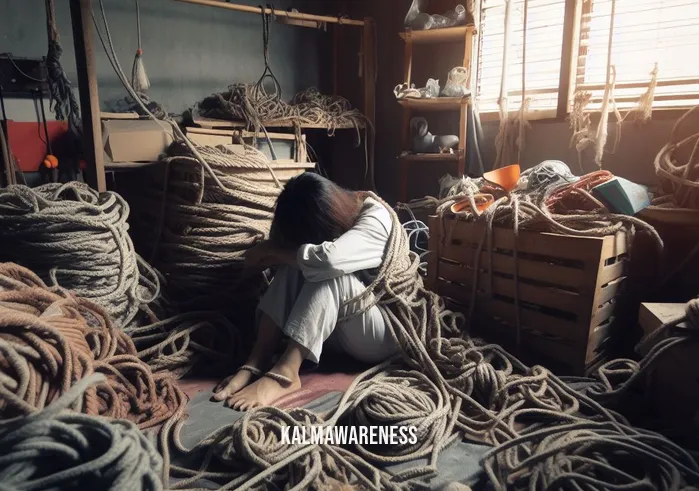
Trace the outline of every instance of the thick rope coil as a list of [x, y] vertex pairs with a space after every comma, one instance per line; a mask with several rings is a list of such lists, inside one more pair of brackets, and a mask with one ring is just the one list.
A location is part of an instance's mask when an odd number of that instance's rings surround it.
[[0, 352], [3, 356], [0, 365], [0, 418], [4, 418], [30, 414], [45, 407], [82, 379], [96, 372], [106, 375], [106, 382], [86, 389], [84, 398], [76, 401], [73, 408], [77, 411], [92, 415], [100, 415], [132, 421], [142, 429], [158, 426], [184, 407], [187, 400], [168, 374], [153, 374], [150, 368], [136, 356], [136, 351], [130, 338], [122, 331], [113, 326], [106, 312], [96, 305], [63, 290], [47, 288], [41, 279], [25, 268], [9, 263], [0, 263]]
[[166, 277], [168, 295], [175, 300], [186, 300], [189, 309], [200, 300], [199, 306], [204, 309], [221, 307], [221, 300], [226, 297], [226, 304], [232, 310], [238, 306], [254, 304], [263, 282], [261, 276], [247, 277], [243, 273], [244, 254], [252, 246], [268, 237], [275, 203], [281, 188], [261, 186], [235, 176], [235, 169], [240, 167], [269, 168], [267, 158], [254, 148], [246, 147], [246, 154], [240, 155], [221, 147], [196, 147], [213, 174], [208, 174], [195, 155], [183, 145], [172, 145], [166, 158], [167, 174], [164, 180], [159, 207], [149, 207], [158, 223], [152, 258], [153, 262]]
[[133, 423], [77, 414], [65, 410], [76, 405], [95, 384], [103, 384], [105, 380], [103, 375], [93, 374], [79, 381], [58, 399], [42, 410], [27, 416], [0, 422], [0, 447], [3, 455], [0, 459], [0, 491], [18, 490], [39, 491], [49, 489], [81, 489], [118, 491], [128, 489], [143, 491], [158, 491], [163, 489], [161, 477], [163, 462], [155, 447]]
[[104, 307], [120, 326], [126, 326], [134, 321], [141, 308], [158, 297], [160, 289], [157, 274], [136, 254], [128, 232], [129, 205], [118, 194], [110, 192], [98, 193], [82, 183], [72, 182], [67, 184], [49, 184], [34, 188], [18, 185], [0, 190], [0, 261], [20, 263], [38, 274], [49, 283], [73, 291], [76, 295], [93, 301]]

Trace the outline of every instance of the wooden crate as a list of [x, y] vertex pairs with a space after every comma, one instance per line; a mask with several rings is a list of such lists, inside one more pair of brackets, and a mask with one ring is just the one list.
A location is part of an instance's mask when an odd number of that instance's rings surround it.
[[[626, 236], [622, 233], [601, 238], [589, 237], [575, 237], [521, 230], [517, 239], [518, 265], [514, 259], [515, 238], [512, 229], [495, 227], [492, 237], [492, 277], [490, 273], [491, 260], [486, 241], [480, 254], [479, 272], [474, 271], [478, 247], [485, 233], [485, 225], [481, 222], [468, 222], [434, 216], [429, 218], [430, 236], [427, 287], [445, 297], [453, 308], [466, 312], [471, 302], [473, 287], [477, 284], [475, 318], [471, 330], [473, 334], [519, 352], [524, 361], [551, 365], [571, 373], [582, 374], [602, 358], [601, 348], [609, 336], [617, 297], [623, 284], [628, 261]], [[519, 351], [516, 346], [515, 267], [518, 267], [521, 337]]]

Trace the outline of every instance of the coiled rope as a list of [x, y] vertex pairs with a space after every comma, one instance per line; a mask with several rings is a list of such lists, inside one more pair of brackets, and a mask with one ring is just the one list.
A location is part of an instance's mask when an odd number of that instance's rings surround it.
[[259, 294], [262, 276], [245, 277], [243, 273], [244, 253], [251, 246], [268, 237], [275, 203], [281, 188], [258, 185], [237, 177], [234, 171], [240, 167], [269, 168], [267, 158], [256, 149], [245, 147], [245, 155], [240, 155], [223, 147], [196, 147], [213, 174], [207, 174], [193, 153], [183, 145], [172, 145], [164, 161], [167, 167], [162, 194], [157, 197], [161, 202], [156, 244], [152, 256], [155, 265], [166, 275], [169, 293], [176, 299], [187, 299], [189, 306], [201, 299], [208, 308], [212, 303], [211, 298], [220, 299], [226, 295], [231, 309], [251, 301]]
[[107, 313], [95, 304], [61, 289], [49, 289], [38, 276], [27, 269], [12, 263], [0, 263], [0, 352], [4, 355], [0, 366], [0, 418], [4, 418], [30, 414], [45, 407], [82, 379], [96, 372], [106, 375], [106, 383], [86, 389], [84, 399], [75, 401], [74, 410], [92, 415], [99, 415], [132, 421], [142, 429], [157, 427], [186, 405], [185, 397], [168, 374], [153, 374], [148, 365], [138, 359], [131, 339], [122, 331], [113, 326]]
[[161, 479], [162, 459], [153, 445], [133, 423], [78, 414], [66, 411], [85, 396], [86, 392], [96, 384], [105, 383], [104, 375], [94, 374], [79, 381], [58, 399], [42, 410], [27, 416], [0, 422], [0, 445], [3, 455], [0, 459], [0, 490], [8, 491], [20, 489], [30, 491], [42, 491], [48, 489], [83, 489], [116, 491], [131, 488], [146, 491], [158, 491], [164, 488]]
[[141, 309], [159, 296], [159, 280], [154, 270], [136, 254], [128, 232], [129, 206], [121, 196], [112, 192], [99, 193], [79, 181], [65, 184], [48, 184], [34, 188], [19, 185], [0, 189], [0, 261], [20, 263], [38, 274], [49, 283], [73, 291], [76, 295], [93, 301], [104, 307], [121, 327], [133, 322]]
[[[590, 451], [584, 446], [577, 451], [592, 465], [604, 466], [608, 451], [614, 455], [626, 449], [624, 442], [643, 444], [646, 433], [632, 430], [622, 416], [604, 407], [586, 394], [577, 392], [543, 367], [527, 367], [498, 346], [480, 343], [467, 337], [461, 329], [462, 316], [446, 310], [443, 301], [435, 294], [426, 290], [418, 273], [419, 259], [409, 251], [408, 239], [396, 215], [392, 212], [393, 228], [378, 275], [366, 292], [347, 303], [359, 305], [359, 313], [375, 305], [379, 306], [389, 331], [401, 348], [402, 356], [365, 372], [348, 389], [335, 409], [326, 415], [312, 416], [302, 410], [285, 412], [271, 408], [253, 409], [237, 422], [212, 434], [190, 451], [181, 446], [177, 436], [183, 422], [173, 425], [175, 447], [182, 452], [201, 455], [201, 465], [195, 469], [173, 468], [173, 474], [188, 478], [177, 485], [180, 489], [191, 489], [200, 478], [212, 479], [227, 488], [250, 489], [262, 482], [290, 482], [290, 489], [304, 489], [318, 485], [331, 477], [342, 482], [356, 482], [369, 489], [413, 489], [436, 475], [436, 458], [445, 447], [462, 437], [480, 440], [497, 446], [530, 436], [536, 431], [591, 431], [600, 439], [615, 431], [604, 452]], [[342, 421], [364, 424], [380, 421], [418, 425], [421, 438], [416, 446], [373, 448], [343, 447], [344, 454], [334, 445], [282, 446], [280, 436], [283, 426], [334, 426]], [[662, 437], [653, 435], [664, 444], [646, 459], [651, 463], [671, 471], [676, 482], [694, 485], [699, 484], [695, 463], [690, 462]], [[393, 476], [374, 466], [410, 460], [428, 456], [428, 464]], [[245, 468], [246, 472], [215, 473], [212, 464], [214, 458]], [[676, 489], [661, 476], [652, 476], [653, 489]], [[597, 474], [597, 481], [614, 486], [620, 476]], [[531, 455], [541, 458], [545, 447], [536, 447]], [[337, 468], [346, 470], [338, 477]], [[333, 461], [322, 458], [329, 453]]]

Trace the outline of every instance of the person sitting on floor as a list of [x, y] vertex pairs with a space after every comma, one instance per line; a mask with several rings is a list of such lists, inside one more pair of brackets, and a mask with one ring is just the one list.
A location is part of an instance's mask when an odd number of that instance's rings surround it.
[[[346, 190], [315, 173], [305, 173], [291, 179], [278, 197], [269, 240], [251, 248], [246, 255], [246, 267], [277, 267], [274, 278], [259, 304], [259, 324], [255, 343], [246, 363], [233, 375], [221, 382], [215, 390], [214, 398], [237, 410], [245, 410], [270, 404], [281, 397], [301, 388], [299, 370], [305, 358], [317, 364], [324, 349], [339, 350], [362, 362], [375, 364], [393, 356], [398, 350], [377, 305], [353, 317], [361, 308], [355, 303], [344, 305], [362, 293], [375, 277], [376, 270], [381, 264], [392, 227], [391, 215], [385, 206], [365, 193]], [[288, 346], [275, 365], [270, 367], [274, 354], [284, 336], [288, 337]], [[250, 383], [255, 375], [259, 377], [254, 383]]]

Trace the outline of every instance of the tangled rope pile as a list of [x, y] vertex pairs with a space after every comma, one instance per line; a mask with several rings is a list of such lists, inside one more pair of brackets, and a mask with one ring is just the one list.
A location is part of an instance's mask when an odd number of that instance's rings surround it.
[[290, 103], [281, 100], [277, 94], [268, 94], [262, 86], [254, 84], [237, 84], [229, 87], [227, 92], [217, 93], [204, 99], [199, 105], [199, 111], [203, 116], [220, 119], [243, 121], [252, 129], [259, 131], [261, 127], [292, 123], [300, 125], [315, 125], [326, 128], [330, 134], [334, 134], [336, 128], [352, 127], [358, 131], [369, 124], [367, 118], [356, 109], [352, 108], [348, 100], [338, 96], [329, 96], [321, 94], [316, 88], [310, 88], [296, 94]]
[[[699, 479], [699, 464], [689, 453], [658, 434], [611, 422], [587, 422], [527, 431], [517, 438], [489, 452], [484, 459], [485, 468], [492, 482], [500, 484], [495, 489], [549, 489], [561, 486], [565, 488], [605, 484], [599, 477], [606, 476], [615, 479], [616, 486], [650, 486], [658, 476], [676, 476], [668, 481], [663, 489], [694, 489], [689, 487], [682, 487], [677, 471], [683, 472], [695, 482]], [[663, 325], [640, 343], [636, 350], [645, 354], [640, 362], [629, 359], [612, 360], [598, 368], [591, 378], [567, 377], [565, 381], [585, 384], [583, 393], [608, 407], [619, 405], [629, 391], [634, 388], [643, 389], [641, 382], [648, 380], [649, 373], [663, 355], [676, 346], [696, 339], [699, 334], [699, 298], [687, 303], [686, 314]], [[593, 452], [606, 456], [604, 460], [595, 461], [585, 457]], [[686, 327], [677, 329], [680, 323], [687, 323]]]
[[[685, 314], [664, 324], [643, 339], [636, 348], [637, 352], [643, 354], [643, 358], [639, 362], [629, 359], [621, 359], [613, 360], [599, 367], [595, 372], [592, 378], [576, 378], [570, 380], [587, 383], [585, 390], [588, 395], [606, 405], [617, 404], [631, 388], [638, 386], [638, 382], [645, 379], [660, 357], [677, 346], [697, 339], [699, 335], [699, 297], [687, 303]], [[686, 327], [678, 328], [681, 323], [686, 323]]]
[[20, 263], [38, 274], [47, 282], [72, 291], [79, 296], [93, 301], [104, 307], [120, 326], [126, 326], [133, 322], [140, 310], [158, 297], [160, 288], [157, 273], [136, 254], [128, 232], [129, 206], [121, 196], [112, 192], [99, 193], [78, 181], [65, 184], [48, 184], [34, 188], [19, 185], [0, 189], [0, 261]]
[[130, 487], [145, 491], [158, 491], [163, 489], [161, 477], [162, 459], [152, 444], [133, 423], [118, 420], [114, 421], [65, 411], [70, 407], [74, 407], [95, 383], [104, 383], [104, 375], [93, 374], [81, 380], [54, 402], [42, 410], [27, 416], [0, 422], [0, 443], [4, 456], [0, 469], [0, 490], [7, 491], [19, 489], [34, 491], [50, 489], [83, 489], [119, 491]]
[[229, 372], [240, 366], [245, 355], [242, 350], [246, 344], [239, 330], [227, 319], [218, 312], [188, 312], [145, 326], [131, 328], [124, 330], [132, 339], [137, 350], [138, 357], [149, 365], [153, 372], [166, 372], [178, 379], [197, 370], [197, 375], [205, 375], [218, 376]]
[[45, 407], [82, 379], [95, 372], [106, 375], [106, 382], [87, 389], [83, 399], [77, 401], [72, 408], [90, 415], [99, 415], [132, 421], [142, 430], [160, 425], [184, 406], [185, 397], [168, 374], [153, 374], [148, 365], [138, 359], [133, 343], [124, 332], [114, 327], [105, 311], [89, 301], [57, 288], [49, 289], [38, 276], [23, 267], [4, 262], [0, 266], [0, 350], [3, 354], [3, 361], [0, 365], [0, 417], [4, 418], [30, 414]]
[[[271, 408], [252, 409], [231, 426], [219, 429], [191, 450], [184, 449], [177, 436], [182, 423], [173, 427], [175, 446], [179, 451], [200, 456], [202, 465], [193, 470], [174, 466], [173, 475], [187, 478], [176, 487], [189, 490], [202, 477], [235, 489], [255, 489], [262, 482], [289, 482], [291, 490], [319, 487], [330, 478], [345, 482], [355, 482], [368, 489], [413, 489], [436, 475], [436, 458], [442, 450], [462, 436], [496, 445], [514, 445], [518, 456], [527, 452], [545, 466], [548, 473], [561, 474], [551, 469], [566, 457], [575, 464], [569, 482], [593, 482], [602, 487], [613, 487], [628, 480], [628, 469], [611, 473], [605, 460], [627, 452], [629, 445], [646, 446], [650, 440], [658, 441], [653, 452], [644, 454], [644, 464], [662, 469], [645, 477], [649, 489], [682, 489], [674, 484], [699, 485], [698, 465], [663, 437], [631, 429], [621, 415], [607, 409], [588, 395], [575, 391], [543, 367], [527, 367], [498, 346], [479, 343], [466, 336], [461, 329], [462, 316], [446, 310], [441, 298], [425, 289], [418, 271], [419, 259], [409, 252], [409, 243], [396, 215], [392, 212], [393, 228], [377, 278], [360, 296], [347, 303], [360, 305], [359, 313], [377, 304], [395, 341], [401, 348], [402, 356], [365, 372], [352, 384], [333, 411], [318, 417], [300, 409], [286, 412]], [[380, 421], [400, 425], [417, 424], [420, 432], [419, 445], [370, 449], [349, 445], [342, 448], [332, 445], [281, 445], [281, 435], [284, 426], [333, 426], [346, 421], [359, 425]], [[593, 445], [577, 445], [574, 456], [564, 447], [541, 445], [520, 444], [520, 438], [538, 438], [542, 432], [590, 435], [605, 444], [602, 453]], [[503, 490], [517, 475], [504, 467], [512, 464], [513, 452], [503, 446], [503, 456], [490, 457], [488, 461], [495, 486]], [[378, 469], [375, 465], [407, 461], [426, 456], [429, 464], [393, 475]], [[217, 474], [211, 466], [214, 458], [227, 464], [245, 467], [244, 471]], [[542, 471], [535, 471], [533, 489], [546, 489], [540, 482], [551, 483], [550, 475], [537, 481]], [[638, 471], [643, 466], [631, 461], [627, 465]], [[666, 480], [665, 470], [673, 476], [672, 484]]]

